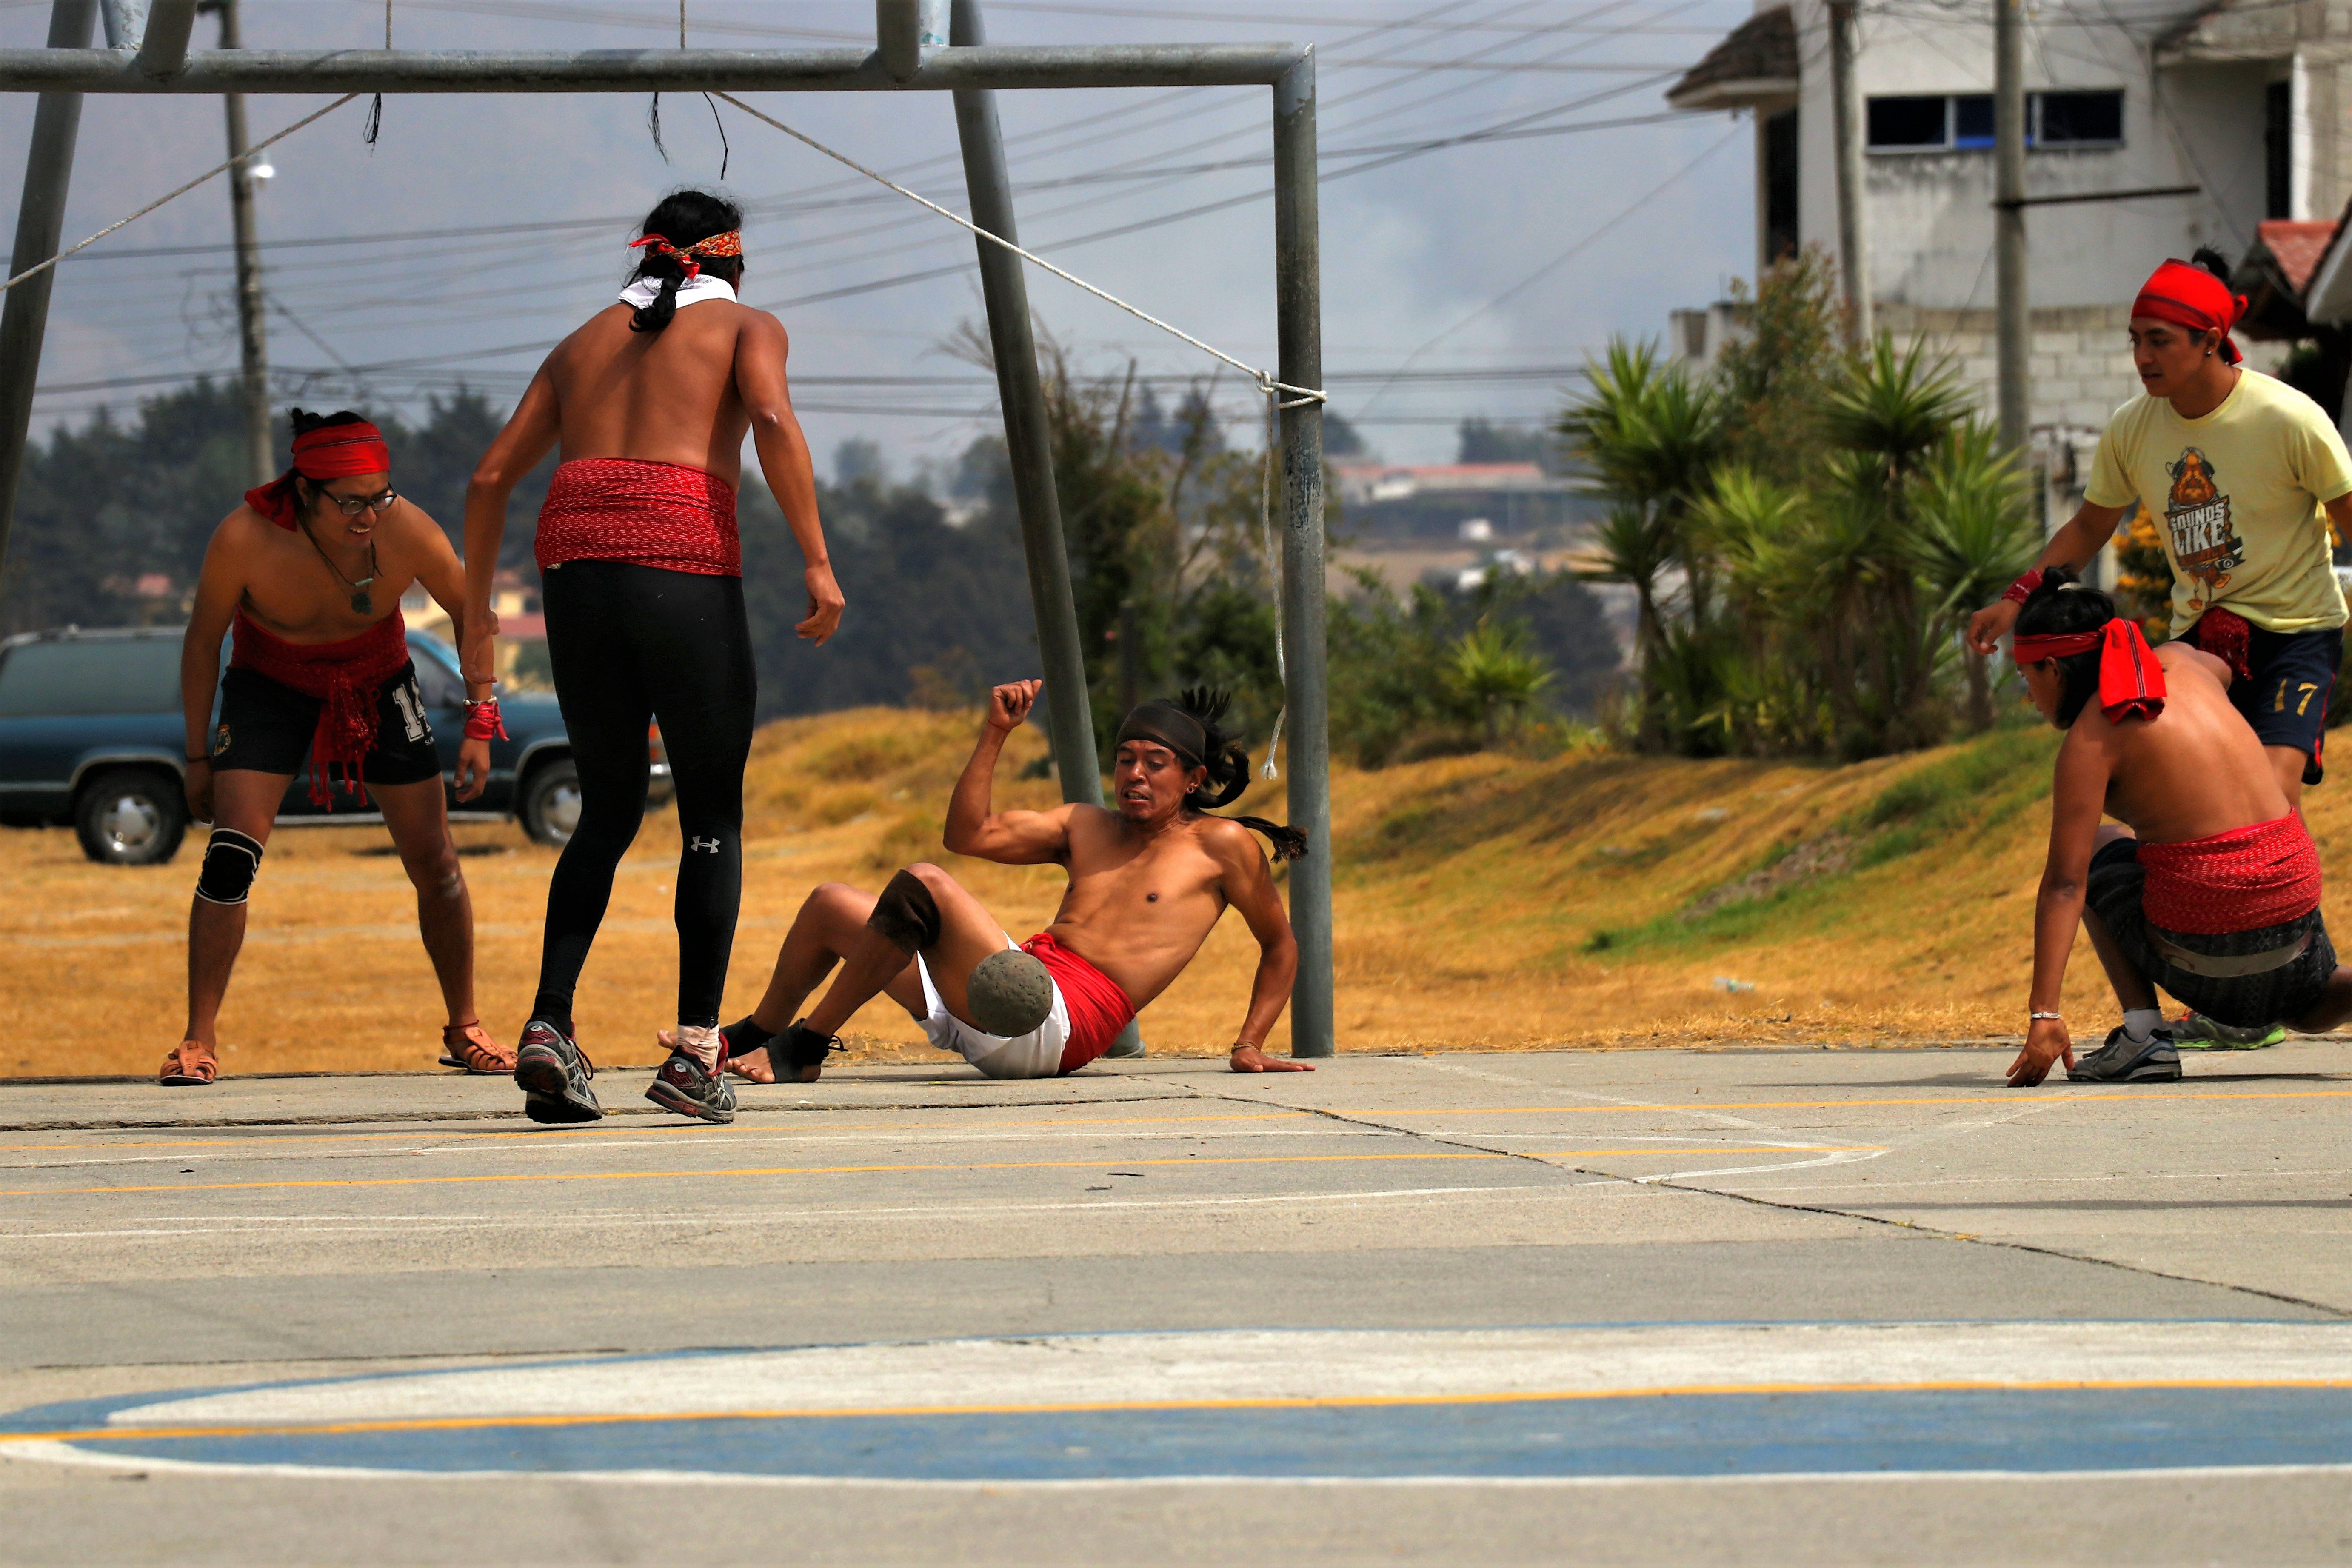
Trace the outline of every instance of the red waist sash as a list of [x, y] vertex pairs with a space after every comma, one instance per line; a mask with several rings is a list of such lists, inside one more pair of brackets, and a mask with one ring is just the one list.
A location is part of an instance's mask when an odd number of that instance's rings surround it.
[[741, 576], [741, 558], [734, 489], [705, 470], [669, 463], [622, 458], [583, 458], [562, 462], [556, 470], [540, 516], [534, 555], [542, 570], [578, 559], [621, 561], [700, 575]]
[[362, 763], [377, 739], [376, 698], [383, 686], [400, 672], [409, 660], [403, 617], [395, 611], [356, 637], [331, 643], [304, 645], [287, 642], [256, 623], [240, 608], [234, 616], [231, 667], [247, 668], [322, 702], [310, 749], [310, 798], [314, 805], [331, 805], [328, 764], [342, 763], [345, 783], [366, 805]]
[[1045, 965], [1063, 993], [1072, 1029], [1057, 1073], [1067, 1075], [1103, 1055], [1135, 1016], [1136, 1007], [1120, 986], [1089, 962], [1058, 943], [1050, 933], [1042, 932], [1020, 945]]
[[2195, 934], [2222, 934], [2284, 924], [2312, 911], [2320, 902], [2322, 879], [2317, 852], [2299, 815], [2197, 840], [2170, 843], [2141, 842], [2137, 856], [2147, 875], [2141, 905], [2147, 921], [2167, 930]]

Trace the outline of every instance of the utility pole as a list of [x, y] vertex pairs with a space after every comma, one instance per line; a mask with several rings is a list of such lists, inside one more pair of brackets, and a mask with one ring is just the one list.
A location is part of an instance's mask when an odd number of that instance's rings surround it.
[[2003, 450], [2022, 457], [2029, 442], [2031, 419], [2028, 367], [2030, 338], [2025, 222], [2026, 100], [2023, 87], [2022, 0], [1995, 0], [1995, 121], [1997, 330], [1999, 437]]
[[[4, 552], [22, 473], [47, 311], [57, 268], [53, 268], [8, 291], [0, 310], [0, 555]], [[12, 278], [58, 254], [82, 100], [79, 91], [41, 92], [36, 109], [10, 270]], [[90, 0], [54, 0], [47, 43], [49, 48], [79, 49], [88, 46], [96, 12]]]
[[[1069, 566], [1054, 474], [1050, 431], [1022, 260], [996, 244], [976, 238], [978, 262], [1038, 636], [1045, 724], [1064, 801], [1102, 806], [1101, 774]], [[1017, 245], [1011, 189], [992, 89], [952, 93], [972, 221], [982, 228]], [[979, 0], [953, 0], [950, 19], [950, 41], [954, 47], [978, 47], [986, 41]], [[898, 22], [904, 32], [929, 7], [910, 0], [877, 0], [877, 17], [887, 26]], [[1107, 1055], [1129, 1058], [1146, 1054], [1137, 1025], [1130, 1022]], [[901, 42], [899, 54], [919, 53]]]
[[[264, 312], [256, 218], [254, 181], [247, 154], [249, 142], [244, 94], [224, 93], [227, 150], [235, 162], [228, 173], [236, 254], [236, 269], [247, 473], [251, 485], [265, 485], [277, 474], [268, 391]], [[211, 0], [219, 22], [219, 47], [224, 50], [242, 48], [236, 0]]]
[[1840, 257], [1853, 342], [1866, 345], [1874, 332], [1866, 207], [1864, 107], [1856, 70], [1858, 44], [1855, 0], [1832, 0], [1828, 6]]

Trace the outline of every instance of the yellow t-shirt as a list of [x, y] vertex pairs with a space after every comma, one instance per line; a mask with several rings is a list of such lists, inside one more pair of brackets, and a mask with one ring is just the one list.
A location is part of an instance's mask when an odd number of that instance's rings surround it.
[[2222, 405], [2198, 420], [2180, 417], [2168, 400], [2143, 394], [2119, 408], [2100, 438], [2084, 500], [2101, 507], [2147, 506], [2176, 574], [2171, 604], [2171, 634], [2179, 636], [2210, 606], [2224, 606], [2267, 631], [2289, 633], [2341, 626], [2347, 621], [2345, 598], [2334, 574], [2325, 502], [2352, 492], [2352, 462], [2334, 425], [2313, 400], [2273, 377], [2245, 370]]

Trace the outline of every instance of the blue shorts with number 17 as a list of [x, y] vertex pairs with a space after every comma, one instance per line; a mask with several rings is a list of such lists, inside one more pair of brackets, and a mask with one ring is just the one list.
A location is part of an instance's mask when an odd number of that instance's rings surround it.
[[[2250, 625], [2248, 651], [2252, 679], [2231, 682], [2231, 702], [2249, 722], [2264, 746], [2291, 746], [2306, 755], [2303, 784], [2318, 784], [2324, 777], [2323, 746], [2328, 704], [2343, 645], [2343, 627], [2280, 634]], [[2191, 627], [2183, 639], [2198, 647], [2197, 627]]]

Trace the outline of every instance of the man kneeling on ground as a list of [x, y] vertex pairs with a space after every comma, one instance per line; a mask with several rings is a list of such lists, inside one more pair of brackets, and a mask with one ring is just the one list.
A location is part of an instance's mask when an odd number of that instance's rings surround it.
[[[2178, 1080], [2179, 1053], [2160, 1018], [2155, 986], [2223, 1025], [2324, 1031], [2352, 1016], [2352, 969], [2339, 968], [2319, 910], [2321, 876], [2316, 849], [2267, 762], [2261, 739], [2229, 700], [2230, 666], [2177, 640], [2151, 651], [2138, 626], [2063, 566], [2042, 569], [2017, 619], [2012, 651], [2036, 709], [2066, 734], [2056, 761], [2050, 847], [2036, 909], [2029, 1037], [2007, 1075], [2011, 1087], [2035, 1086], [2062, 1058], [2072, 1079], [2102, 1081]], [[2077, 918], [2086, 928], [2125, 1015], [2102, 1048], [2077, 1060], [2058, 1006]], [[2104, 813], [2130, 827], [2101, 826]]]
[[[1047, 812], [992, 810], [992, 776], [1003, 746], [1036, 701], [1038, 680], [996, 687], [979, 742], [950, 798], [943, 838], [948, 850], [1006, 865], [1062, 864], [1070, 884], [1050, 927], [1020, 946], [1044, 963], [1055, 984], [1052, 1014], [1030, 1035], [1008, 1038], [985, 1034], [972, 1020], [965, 990], [977, 963], [1013, 944], [998, 921], [944, 869], [923, 863], [898, 872], [879, 897], [835, 883], [818, 888], [804, 903], [782, 946], [767, 994], [754, 1014], [724, 1030], [733, 1070], [756, 1081], [815, 1081], [841, 1028], [865, 1002], [885, 992], [921, 1024], [931, 1041], [994, 1078], [1044, 1078], [1072, 1072], [1107, 1051], [1129, 1022], [1186, 967], [1229, 904], [1240, 912], [1262, 949], [1248, 1010], [1229, 1058], [1233, 1071], [1313, 1070], [1305, 1064], [1266, 1055], [1262, 1046], [1286, 1005], [1297, 967], [1297, 948], [1285, 909], [1251, 828], [1268, 836], [1277, 860], [1307, 853], [1303, 834], [1255, 818], [1209, 816], [1245, 789], [1250, 759], [1219, 727], [1225, 700], [1202, 691], [1139, 706], [1120, 726], [1115, 764], [1116, 810], [1073, 803]], [[812, 1013], [796, 1024], [794, 1013], [838, 962], [843, 971]]]

